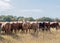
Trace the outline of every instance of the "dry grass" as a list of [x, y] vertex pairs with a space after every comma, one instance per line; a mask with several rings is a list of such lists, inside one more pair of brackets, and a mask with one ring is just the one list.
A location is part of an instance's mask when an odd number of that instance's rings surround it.
[[38, 35], [37, 37], [37, 35], [32, 33], [30, 35], [29, 33], [25, 34], [20, 33], [7, 35], [8, 34], [1, 34], [0, 39], [0, 43], [60, 43], [60, 30], [58, 31], [51, 29], [51, 32], [45, 32], [47, 31], [44, 32], [40, 31]]

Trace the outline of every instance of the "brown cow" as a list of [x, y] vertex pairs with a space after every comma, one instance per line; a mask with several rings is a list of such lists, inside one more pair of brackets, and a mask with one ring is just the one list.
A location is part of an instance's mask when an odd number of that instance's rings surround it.
[[50, 27], [55, 28], [56, 28], [57, 31], [58, 27], [60, 27], [58, 22], [54, 22], [50, 24]]
[[23, 33], [25, 29], [26, 33], [28, 32], [29, 24], [27, 22], [23, 22], [22, 27], [22, 29]]
[[50, 32], [50, 22], [45, 22], [45, 28], [46, 26], [45, 30], [47, 31], [48, 29]]
[[16, 24], [17, 26], [17, 30], [19, 30], [17, 31], [22, 30], [22, 24], [24, 23], [21, 23], [17, 22]]
[[1, 27], [2, 23], [0, 21], [0, 34], [2, 30], [1, 31]]
[[11, 24], [8, 22], [4, 22], [6, 23], [3, 23], [1, 27], [2, 31], [6, 31], [4, 32], [7, 33], [11, 32]]
[[22, 23], [18, 22], [12, 22], [11, 25], [12, 26], [11, 30], [13, 33], [13, 29], [15, 33], [20, 30], [22, 30]]
[[37, 23], [32, 23], [31, 25], [31, 29], [35, 30], [33, 31], [35, 32], [33, 33], [38, 32], [39, 26], [40, 25], [36, 22]]
[[14, 23], [11, 23], [11, 30], [13, 33], [13, 29], [16, 34], [17, 27], [16, 23], [12, 22]]
[[23, 20], [22, 23], [22, 29], [23, 33], [25, 31], [27, 34], [28, 30], [30, 30], [31, 26], [30, 22], [25, 20]]

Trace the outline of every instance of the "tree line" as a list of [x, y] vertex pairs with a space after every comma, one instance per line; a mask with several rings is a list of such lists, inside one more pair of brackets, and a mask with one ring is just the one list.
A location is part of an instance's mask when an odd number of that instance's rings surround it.
[[35, 20], [40, 21], [47, 21], [54, 22], [55, 21], [60, 22], [60, 19], [58, 18], [56, 18], [44, 17], [34, 19], [33, 17], [25, 17], [21, 16], [17, 17], [18, 16], [6, 15], [8, 16], [4, 15], [1, 15], [0, 17], [0, 21], [3, 22], [9, 21], [7, 22], [14, 21], [22, 21], [24, 19], [30, 21], [37, 21]]

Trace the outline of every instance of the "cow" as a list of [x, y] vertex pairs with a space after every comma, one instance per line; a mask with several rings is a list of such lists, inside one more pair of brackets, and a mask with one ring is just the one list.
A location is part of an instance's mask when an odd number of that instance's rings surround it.
[[60, 27], [58, 22], [54, 22], [50, 24], [51, 29], [52, 28], [56, 28], [57, 31], [59, 26]]
[[40, 22], [39, 25], [39, 31], [41, 28], [43, 32], [45, 27], [45, 22]]
[[17, 21], [16, 26], [17, 24], [17, 29], [18, 31], [22, 30], [22, 24], [24, 23], [18, 23]]
[[37, 21], [32, 23], [31, 24], [30, 28], [31, 26], [30, 30], [31, 28], [34, 32], [34, 33], [38, 32], [39, 26], [38, 22]]
[[3, 32], [4, 30], [6, 34], [7, 33], [11, 32], [11, 24], [8, 22], [6, 22], [1, 25], [1, 29]]
[[0, 34], [1, 32], [1, 27], [2, 23], [0, 21]]
[[29, 27], [29, 23], [26, 21], [24, 21], [22, 25], [22, 29], [23, 33], [25, 30], [27, 34]]
[[22, 31], [22, 22], [12, 22], [11, 25], [12, 28], [11, 29], [12, 33], [14, 29], [15, 34], [18, 30], [18, 33], [21, 29]]
[[18, 28], [16, 23], [14, 22], [12, 23], [11, 24], [11, 31], [12, 33], [14, 29], [15, 34], [17, 29]]
[[39, 25], [39, 30], [42, 29], [42, 31], [47, 30], [45, 31], [49, 30], [50, 32], [50, 22], [40, 22]]
[[4, 23], [3, 23], [1, 27], [2, 31], [5, 31], [5, 33], [11, 32], [12, 33], [14, 29], [15, 34], [16, 33], [18, 29], [18, 32], [22, 27], [22, 23], [14, 22], [6, 22]]
[[45, 22], [45, 25], [46, 29], [44, 30], [49, 31], [50, 31], [50, 22]]

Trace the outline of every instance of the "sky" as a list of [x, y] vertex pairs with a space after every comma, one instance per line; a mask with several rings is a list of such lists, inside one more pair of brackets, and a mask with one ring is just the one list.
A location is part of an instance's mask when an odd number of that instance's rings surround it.
[[60, 18], [60, 0], [0, 0], [0, 15], [7, 15], [20, 16], [29, 17], [38, 18], [43, 17], [46, 16], [44, 17], [56, 18]]

